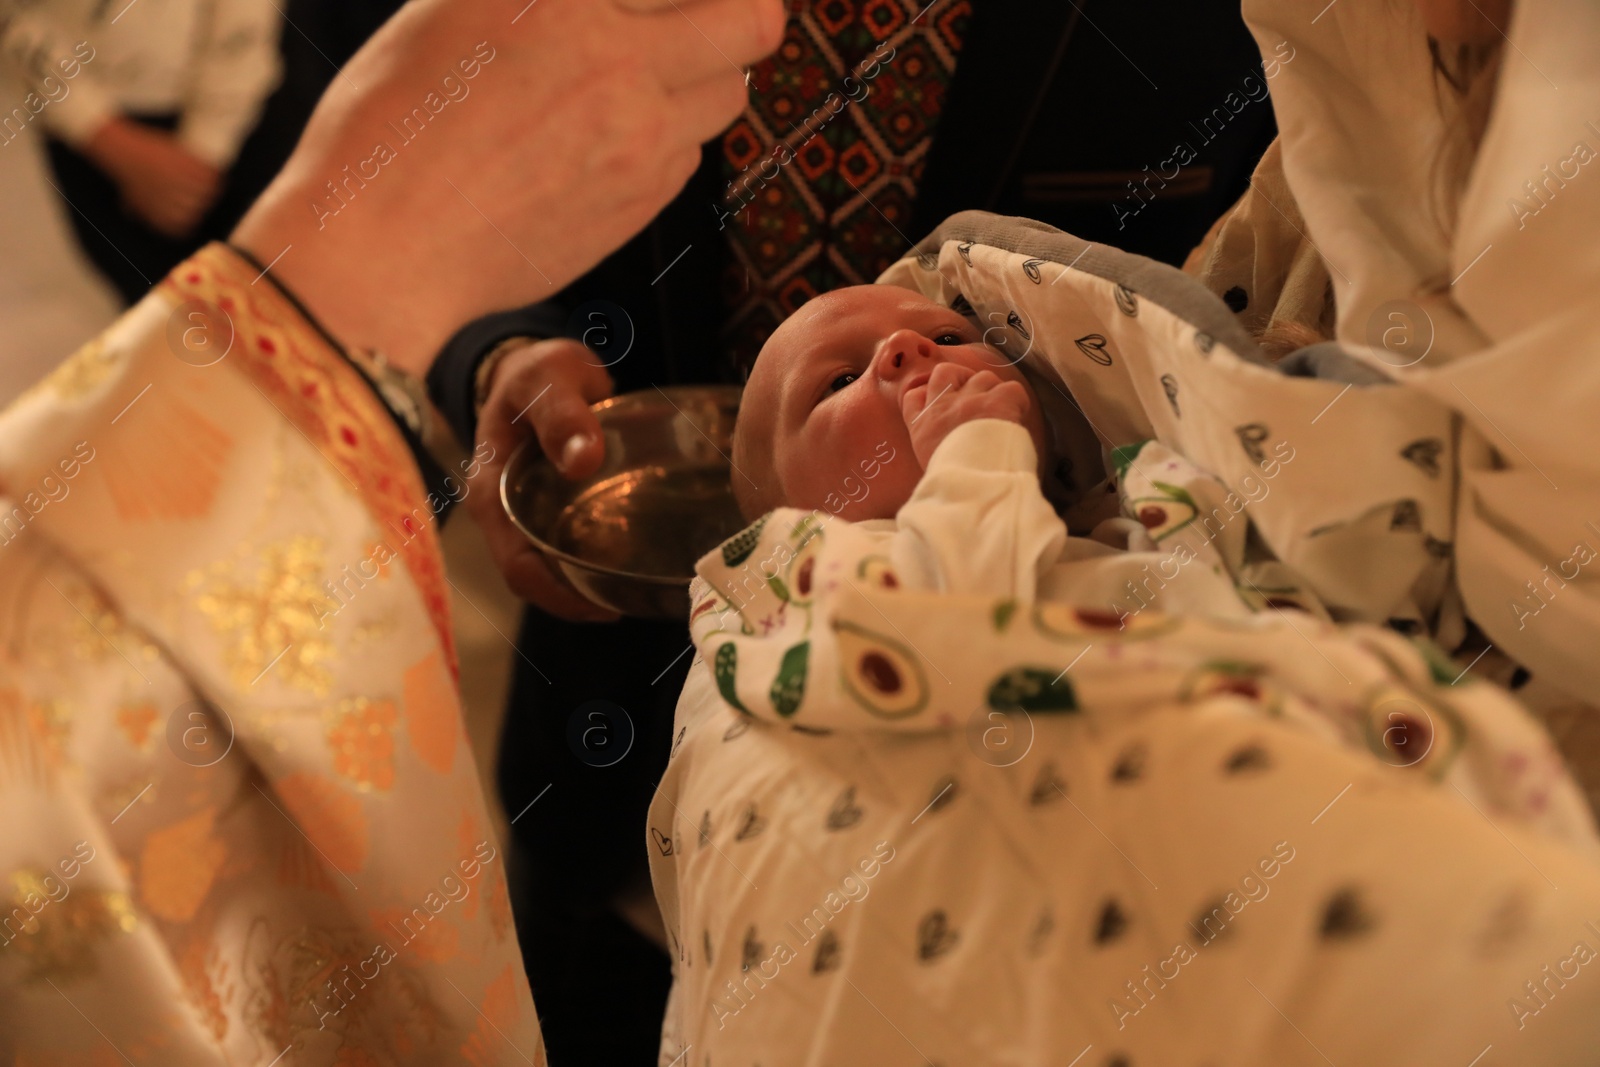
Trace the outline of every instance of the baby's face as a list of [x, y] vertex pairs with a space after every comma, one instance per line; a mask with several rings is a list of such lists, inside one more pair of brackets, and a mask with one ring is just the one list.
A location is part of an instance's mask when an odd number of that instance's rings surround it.
[[826, 510], [852, 521], [893, 517], [911, 495], [924, 472], [913, 450], [901, 402], [907, 391], [925, 384], [938, 362], [951, 362], [974, 372], [988, 370], [1004, 381], [1019, 381], [1028, 389], [1030, 403], [1024, 421], [1041, 459], [1047, 455], [1045, 427], [1036, 397], [1021, 371], [996, 350], [982, 343], [979, 329], [956, 311], [906, 289], [889, 285], [863, 285], [836, 290], [809, 301], [777, 328], [762, 350], [743, 392], [734, 451], [734, 484], [748, 516], [779, 506]]

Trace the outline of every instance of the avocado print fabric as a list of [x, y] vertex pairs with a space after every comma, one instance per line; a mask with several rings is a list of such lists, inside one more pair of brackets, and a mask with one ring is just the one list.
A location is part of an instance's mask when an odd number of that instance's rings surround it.
[[1530, 1063], [1577, 1064], [1600, 1037], [1600, 987], [1549, 1005], [1522, 988], [1548, 966], [1599, 950], [1600, 850], [1588, 808], [1543, 732], [1505, 692], [1464, 674], [1430, 643], [1372, 625], [1337, 625], [1283, 565], [1257, 557], [1248, 515], [1227, 523], [1227, 489], [1156, 441], [1114, 451], [1118, 507], [1087, 538], [1073, 537], [1041, 494], [1028, 434], [1010, 423], [981, 419], [950, 434], [895, 522], [842, 523], [824, 513], [779, 509], [700, 561], [691, 624], [699, 657], [678, 707], [679, 737], [650, 815], [654, 881], [675, 952], [676, 983], [660, 1062], [759, 1064], [1069, 1063], [1084, 1053], [1097, 1065], [1312, 1062], [1306, 1036], [1335, 1062], [1401, 1065], [1515, 1041]]
[[1364, 624], [1337, 625], [1286, 568], [1267, 559], [1244, 565], [1250, 520], [1220, 523], [1226, 492], [1218, 482], [1154, 441], [1116, 451], [1122, 517], [1103, 520], [1090, 538], [1073, 538], [1039, 491], [1032, 445], [1022, 428], [995, 419], [960, 426], [940, 445], [915, 493], [894, 522], [847, 523], [818, 512], [779, 509], [701, 560], [690, 619], [695, 645], [723, 703], [743, 715], [811, 732], [952, 731], [1017, 716], [1057, 712], [1111, 723], [1163, 702], [1190, 703], [1224, 695], [1243, 707], [1449, 787], [1470, 802], [1586, 848], [1595, 844], [1592, 815], [1538, 726], [1509, 695], [1461, 670], [1427, 640]]
[[1376, 364], [1336, 381], [1283, 373], [1263, 358], [1230, 306], [1181, 273], [1021, 221], [968, 212], [951, 219], [883, 277], [965, 310], [1030, 374], [1058, 435], [1081, 418], [1102, 446], [1102, 467], [1056, 472], [1078, 500], [1059, 517], [1044, 501], [1016, 428], [976, 422], [949, 436], [896, 522], [847, 525], [825, 512], [777, 511], [700, 563], [691, 620], [698, 658], [681, 699], [674, 755], [651, 812], [647, 846], [677, 968], [661, 1063], [1222, 1065], [1308, 1063], [1588, 1064], [1600, 1042], [1600, 993], [1575, 978], [1600, 949], [1600, 882], [1592, 817], [1546, 734], [1509, 695], [1479, 677], [1492, 660], [1445, 656], [1467, 633], [1453, 546], [1482, 521], [1464, 511], [1456, 474], [1488, 453], [1456, 408]]
[[1451, 788], [1257, 711], [1249, 699], [1223, 694], [1182, 703], [1153, 700], [1120, 722], [1090, 713], [1037, 713], [1008, 727], [982, 719], [1006, 744], [973, 743], [973, 729], [810, 732], [743, 715], [719, 699], [711, 671], [695, 667], [678, 713], [683, 736], [651, 811], [650, 851], [657, 894], [668, 923], [675, 974], [659, 1065], [762, 1067], [1089, 1064], [1095, 1067], [1467, 1063], [1489, 1046], [1515, 1064], [1587, 1066], [1600, 1039], [1600, 991], [1578, 979], [1600, 945], [1593, 926], [1600, 883], [1590, 858], [1500, 814], [1476, 810]]
[[[1600, 1042], [1600, 888], [1592, 823], [1548, 739], [1487, 673], [1589, 702], [1600, 689], [1594, 559], [1600, 516], [1593, 443], [1600, 185], [1580, 176], [1600, 139], [1596, 7], [1568, 0], [1518, 0], [1492, 114], [1453, 222], [1441, 226], [1437, 191], [1443, 139], [1462, 119], [1449, 111], [1417, 5], [1374, 0], [1246, 0], [1243, 13], [1277, 70], [1271, 90], [1282, 138], [1265, 176], [1196, 256], [1206, 281], [1032, 224], [971, 211], [951, 218], [881, 277], [963, 310], [1033, 376], [1056, 431], [1084, 419], [1104, 453], [1103, 468], [1056, 472], [1080, 499], [1061, 528], [958, 523], [959, 507], [852, 527], [820, 515], [778, 510], [730, 551], [706, 557], [693, 591], [697, 661], [680, 700], [675, 752], [651, 810], [647, 848], [676, 963], [662, 1065], [1065, 1065], [1069, 1067], [1282, 1067], [1286, 1065], [1592, 1065]], [[1020, 466], [975, 424], [944, 443], [927, 477], [979, 515], [1043, 516], [1033, 500], [1000, 503]], [[1335, 341], [1271, 365], [1242, 326], [1295, 301]], [[1109, 516], [1088, 495], [1102, 476], [1116, 483]], [[1419, 354], [1383, 347], [1398, 323]], [[1466, 646], [1469, 615], [1496, 648]]]

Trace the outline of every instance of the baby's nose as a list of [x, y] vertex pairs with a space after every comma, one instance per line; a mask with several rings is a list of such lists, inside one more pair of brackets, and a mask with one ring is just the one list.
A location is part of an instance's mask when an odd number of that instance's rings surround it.
[[932, 358], [934, 345], [923, 336], [914, 330], [900, 328], [881, 341], [876, 355], [878, 375], [882, 379], [891, 381], [904, 376], [924, 361]]

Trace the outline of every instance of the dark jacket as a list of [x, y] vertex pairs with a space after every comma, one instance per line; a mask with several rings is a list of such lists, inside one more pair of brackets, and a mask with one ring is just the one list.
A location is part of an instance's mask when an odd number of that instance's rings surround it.
[[[956, 211], [976, 208], [1037, 219], [1082, 237], [1177, 265], [1246, 187], [1251, 170], [1275, 131], [1259, 52], [1233, 4], [1164, 0], [1138, 4], [1080, 3], [1075, 0], [974, 0], [974, 11], [905, 236], [907, 247]], [[587, 324], [571, 321], [576, 308], [595, 300], [622, 308], [632, 324], [633, 349], [610, 369], [620, 392], [668, 384], [734, 380], [736, 371], [722, 362], [719, 333], [725, 312], [720, 286], [729, 253], [718, 223], [723, 188], [720, 138], [704, 147], [701, 167], [681, 193], [646, 229], [554, 300], [486, 317], [463, 328], [445, 347], [429, 378], [430, 392], [459, 437], [470, 446], [473, 438], [472, 391], [476, 365], [499, 341], [516, 336], [579, 336]]]

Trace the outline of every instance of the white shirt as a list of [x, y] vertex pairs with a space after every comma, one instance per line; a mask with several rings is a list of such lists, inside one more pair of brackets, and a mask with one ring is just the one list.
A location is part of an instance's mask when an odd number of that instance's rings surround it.
[[18, 13], [6, 24], [4, 44], [11, 60], [30, 72], [40, 94], [50, 100], [38, 115], [49, 131], [70, 144], [83, 145], [109, 118], [126, 113], [180, 113], [177, 137], [193, 153], [222, 168], [231, 163], [259, 115], [263, 103], [281, 77], [279, 12], [272, 0], [55, 0]]

